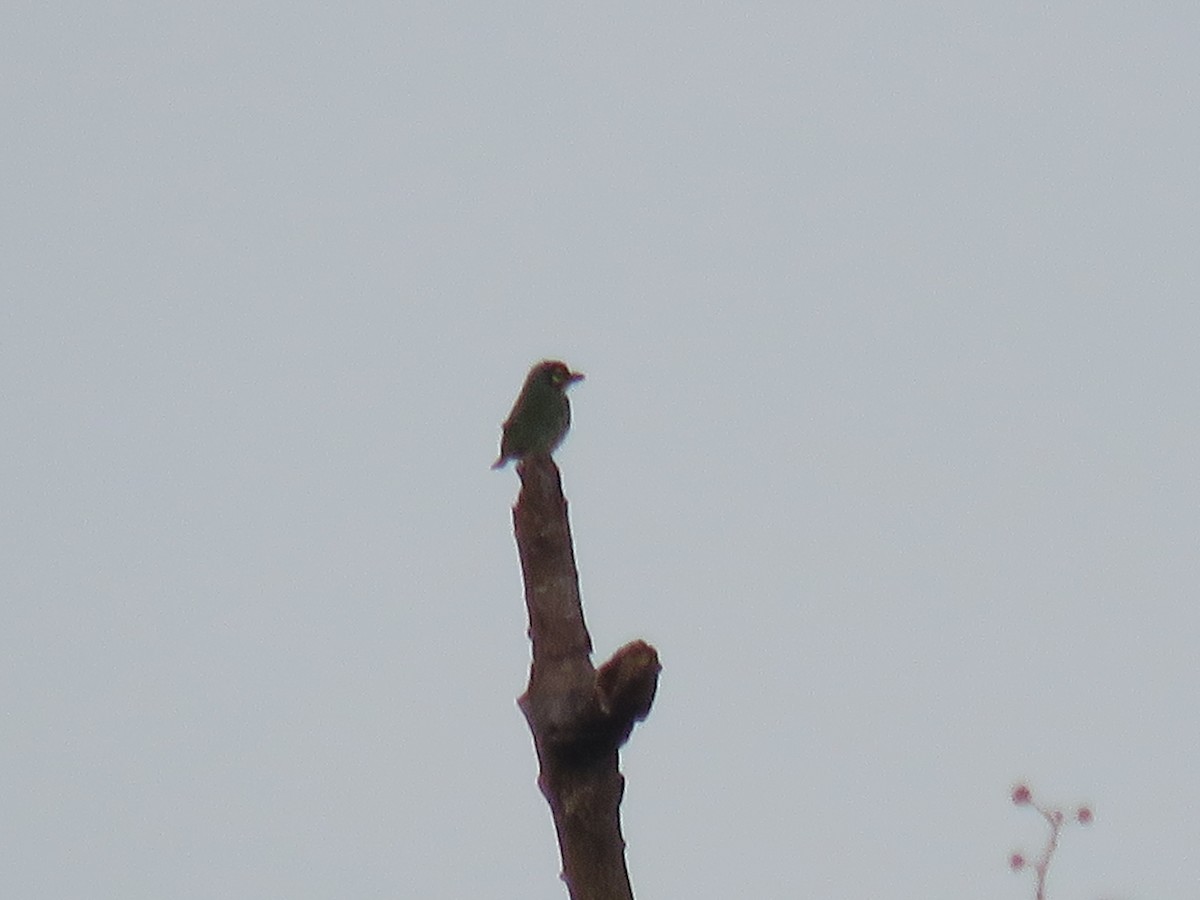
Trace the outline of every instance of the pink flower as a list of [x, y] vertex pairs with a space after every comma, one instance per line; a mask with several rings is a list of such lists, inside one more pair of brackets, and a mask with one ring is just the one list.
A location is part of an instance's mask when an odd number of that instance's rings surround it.
[[1013, 853], [1010, 858], [1010, 866], [1013, 871], [1020, 871], [1025, 865], [1026, 861], [1021, 853]]
[[1016, 805], [1025, 805], [1030, 803], [1032, 799], [1032, 794], [1030, 788], [1024, 784], [1019, 784], [1012, 790], [1012, 802]]
[[1093, 811], [1087, 806], [1083, 806], [1078, 809], [1076, 816], [1078, 822], [1084, 825], [1091, 824], [1094, 817]]

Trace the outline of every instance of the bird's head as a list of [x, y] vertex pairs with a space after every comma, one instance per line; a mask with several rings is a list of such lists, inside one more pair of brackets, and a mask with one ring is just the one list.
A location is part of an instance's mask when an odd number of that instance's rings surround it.
[[563, 362], [554, 360], [540, 362], [531, 374], [533, 378], [559, 391], [565, 391], [571, 384], [584, 379], [584, 374], [571, 371]]

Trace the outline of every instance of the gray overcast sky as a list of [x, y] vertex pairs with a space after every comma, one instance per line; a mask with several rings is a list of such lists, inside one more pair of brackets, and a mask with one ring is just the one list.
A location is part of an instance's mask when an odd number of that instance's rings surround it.
[[1037, 849], [1039, 822], [1007, 801], [1017, 778], [1051, 802], [1095, 804], [1096, 825], [1066, 833], [1052, 881], [1053, 900], [1194, 897], [1200, 876], [1198, 402], [1200, 315], [1200, 6], [1194, 3], [442, 4], [10, 3], [0, 29], [2, 191], [0, 657], [0, 895], [13, 898], [558, 898], [557, 850], [517, 697], [529, 658], [510, 513], [517, 477], [490, 471], [501, 422], [531, 362], [557, 355], [589, 375], [574, 391], [575, 429], [558, 455], [571, 508], [585, 604], [599, 659], [634, 636], [654, 642], [666, 665], [655, 710], [626, 749], [625, 828], [638, 898], [1030, 898], [1031, 881], [1006, 869], [1011, 849]]

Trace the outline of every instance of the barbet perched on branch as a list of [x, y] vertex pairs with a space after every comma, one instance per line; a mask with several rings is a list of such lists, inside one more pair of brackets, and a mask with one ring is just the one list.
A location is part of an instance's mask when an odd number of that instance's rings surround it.
[[570, 408], [566, 390], [571, 384], [584, 378], [581, 373], [573, 372], [561, 361], [542, 361], [531, 369], [508, 417], [504, 423], [499, 457], [491, 468], [501, 468], [511, 459], [520, 459], [530, 455], [548, 455], [563, 441], [570, 424]]

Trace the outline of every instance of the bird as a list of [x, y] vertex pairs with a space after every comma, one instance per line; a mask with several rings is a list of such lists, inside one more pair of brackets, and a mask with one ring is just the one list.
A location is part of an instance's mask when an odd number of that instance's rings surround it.
[[574, 372], [563, 362], [556, 360], [545, 360], [533, 365], [508, 417], [503, 424], [499, 457], [491, 468], [500, 470], [511, 459], [521, 459], [527, 456], [540, 454], [549, 455], [564, 439], [570, 424], [570, 406], [565, 392], [568, 387], [584, 378], [582, 373]]

